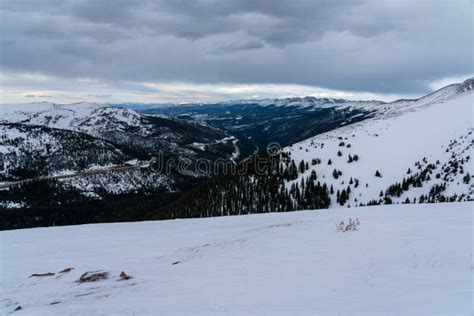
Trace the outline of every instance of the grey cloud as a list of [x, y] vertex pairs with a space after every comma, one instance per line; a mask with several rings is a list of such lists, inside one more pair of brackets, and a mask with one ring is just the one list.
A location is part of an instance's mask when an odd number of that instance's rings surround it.
[[179, 81], [197, 83], [280, 83], [302, 84], [337, 89], [391, 93], [426, 93], [429, 82], [449, 76], [459, 76], [474, 72], [472, 56], [473, 52], [472, 5], [468, 0], [442, 1], [375, 1], [285, 0], [263, 1], [239, 0], [226, 1], [216, 0], [128, 0], [110, 1], [3, 0], [0, 13], [0, 68], [12, 72], [40, 73], [66, 78], [86, 77], [105, 81], [150, 82]]

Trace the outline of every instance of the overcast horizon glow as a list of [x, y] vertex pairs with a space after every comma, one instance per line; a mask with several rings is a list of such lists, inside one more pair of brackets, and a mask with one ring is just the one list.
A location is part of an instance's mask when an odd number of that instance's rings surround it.
[[448, 84], [462, 81], [474, 75], [473, 48], [473, 2], [469, 0], [439, 1], [397, 1], [353, 0], [336, 1], [291, 0], [259, 1], [233, 0], [153, 1], [149, 0], [83, 1], [63, 0], [2, 0], [0, 8], [0, 103], [20, 103], [42, 101], [69, 103], [82, 101], [112, 103], [132, 102], [151, 103], [181, 103], [306, 96], [367, 100], [371, 99], [390, 101], [401, 98], [417, 98]]

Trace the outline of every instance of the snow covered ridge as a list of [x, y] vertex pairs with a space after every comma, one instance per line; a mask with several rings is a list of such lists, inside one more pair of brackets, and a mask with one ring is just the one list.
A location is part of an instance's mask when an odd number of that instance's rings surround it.
[[[473, 311], [472, 275], [474, 266], [472, 235], [472, 219], [474, 204], [470, 202], [368, 207], [353, 209], [307, 211], [200, 219], [42, 228], [0, 232], [2, 247], [2, 263], [0, 314], [6, 315], [18, 309], [13, 315], [125, 314], [148, 315], [347, 315], [470, 315]], [[338, 232], [335, 224], [356, 217], [361, 221], [356, 231]], [[87, 271], [99, 271], [95, 282], [77, 282]], [[130, 279], [119, 277], [123, 270]]]
[[[95, 166], [120, 166], [132, 159], [146, 161], [163, 152], [172, 159], [185, 157], [195, 161], [202, 158], [212, 161], [221, 157], [235, 162], [264, 148], [272, 141], [290, 144], [329, 130], [334, 130], [284, 149], [298, 165], [304, 160], [304, 171], [294, 180], [285, 182], [286, 189], [296, 196], [296, 184], [308, 183], [308, 178], [331, 187], [331, 207], [379, 203], [398, 203], [420, 201], [468, 200], [472, 198], [472, 109], [473, 78], [462, 83], [448, 86], [418, 100], [400, 100], [390, 103], [374, 101], [353, 101], [307, 97], [276, 100], [238, 101], [237, 104], [256, 103], [260, 105], [228, 107], [204, 107], [196, 115], [208, 115], [208, 121], [179, 115], [191, 112], [189, 107], [173, 116], [140, 113], [130, 109], [113, 107], [104, 104], [82, 103], [67, 105], [48, 103], [38, 103], [26, 105], [0, 105], [0, 181], [4, 182], [30, 179], [67, 172], [81, 172]], [[172, 188], [180, 179], [164, 178], [136, 171], [120, 174], [96, 175], [81, 179], [61, 180], [61, 185], [95, 197], [103, 187], [108, 193], [119, 194], [153, 189], [153, 182], [161, 189], [179, 191], [179, 187]], [[0, 198], [1, 205], [30, 205], [24, 198], [26, 189], [11, 199], [11, 195]], [[265, 113], [256, 120], [251, 118], [253, 112]], [[266, 186], [262, 191], [266, 196], [269, 190]], [[318, 208], [306, 205], [299, 208]], [[319, 206], [327, 207], [329, 202]]]
[[[94, 167], [110, 170], [109, 174], [92, 175], [81, 178], [60, 179], [62, 186], [90, 197], [98, 197], [106, 193], [115, 195], [161, 189], [172, 191], [177, 190], [169, 186], [175, 182], [172, 175], [155, 175], [144, 169], [127, 172], [115, 172], [114, 167], [119, 168], [128, 164], [127, 161], [134, 159], [143, 163], [160, 153], [173, 157], [196, 159], [203, 156], [213, 159], [221, 157], [238, 158], [239, 150], [235, 140], [228, 132], [203, 122], [181, 119], [159, 115], [148, 115], [124, 108], [115, 108], [105, 105], [93, 103], [60, 104], [48, 103], [33, 103], [29, 104], [0, 105], [0, 188], [3, 182], [21, 182], [68, 172], [80, 175]], [[31, 205], [31, 199], [24, 196], [30, 193], [10, 193], [3, 190], [0, 195], [0, 206]], [[199, 141], [200, 147], [193, 146]]]
[[461, 93], [472, 90], [474, 86], [474, 78], [470, 78], [461, 83], [452, 84], [417, 99], [404, 99], [391, 102], [387, 102], [375, 100], [367, 100], [353, 101], [345, 99], [341, 99], [318, 97], [309, 96], [303, 97], [294, 97], [270, 99], [257, 99], [239, 100], [219, 102], [209, 102], [176, 104], [151, 104], [137, 103], [110, 105], [122, 108], [133, 108], [143, 111], [147, 109], [158, 109], [178, 107], [191, 107], [200, 106], [204, 107], [213, 106], [221, 106], [238, 105], [242, 106], [249, 105], [259, 105], [265, 107], [293, 107], [303, 109], [332, 108], [354, 108], [364, 110], [383, 112], [410, 105], [417, 103], [427, 103], [443, 101]]
[[267, 169], [258, 168], [258, 162], [253, 162], [253, 167], [246, 169], [250, 174], [237, 177], [226, 174], [200, 186], [197, 191], [181, 196], [171, 207], [182, 216], [218, 216], [265, 212], [282, 212], [295, 210], [346, 207], [359, 207], [364, 205], [469, 201], [474, 199], [474, 166], [471, 159], [473, 155], [472, 118], [474, 90], [453, 85], [418, 100], [399, 101], [396, 106], [359, 122], [339, 127], [284, 148], [280, 155], [263, 156], [263, 164]]
[[382, 115], [316, 136], [284, 149], [298, 165], [304, 164], [304, 172], [294, 180], [287, 183], [289, 189], [311, 176], [312, 171], [316, 172], [318, 181], [326, 183], [331, 193], [331, 206], [356, 206], [361, 204], [418, 202], [429, 201], [433, 202], [449, 200], [470, 200], [474, 198], [474, 166], [471, 160], [473, 155], [472, 119], [474, 94], [471, 79], [460, 85], [449, 86], [423, 98], [413, 101], [398, 101], [398, 105]]
[[[110, 112], [115, 112], [116, 109], [122, 110], [117, 113], [122, 113], [125, 118], [123, 120], [128, 121], [127, 117], [136, 115], [135, 110], [142, 110], [157, 108], [197, 106], [224, 105], [240, 105], [257, 104], [263, 106], [289, 107], [308, 108], [334, 107], [339, 108], [351, 107], [363, 109], [383, 111], [422, 102], [427, 103], [436, 102], [448, 99], [458, 94], [472, 90], [474, 86], [474, 78], [470, 78], [461, 83], [452, 84], [418, 99], [397, 100], [392, 102], [387, 102], [375, 100], [367, 100], [353, 101], [344, 99], [340, 99], [308, 96], [306, 97], [294, 97], [270, 99], [256, 99], [215, 102], [174, 104], [170, 103], [164, 104], [128, 103], [115, 104], [107, 103], [97, 103], [81, 102], [69, 104], [60, 104], [45, 102], [35, 102], [27, 104], [0, 104], [0, 113], [3, 121], [19, 121], [23, 119], [28, 119], [31, 114], [45, 112], [48, 117], [56, 111], [71, 114], [76, 117], [85, 117], [89, 116], [100, 108], [105, 109]], [[41, 117], [45, 115], [38, 115]]]
[[[54, 128], [84, 132], [96, 136], [100, 136], [101, 132], [113, 129], [118, 130], [123, 130], [129, 127], [136, 127], [141, 125], [141, 115], [132, 110], [123, 108], [111, 108], [103, 104], [91, 103], [57, 104], [53, 103], [39, 102], [41, 103], [20, 104], [0, 105], [1, 123], [20, 123], [24, 124], [46, 126]], [[143, 134], [146, 135], [147, 129], [143, 125], [144, 129]]]

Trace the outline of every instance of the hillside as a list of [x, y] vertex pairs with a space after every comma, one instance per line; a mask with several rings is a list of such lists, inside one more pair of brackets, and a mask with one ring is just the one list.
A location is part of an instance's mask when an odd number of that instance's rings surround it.
[[[471, 160], [474, 142], [472, 137], [473, 83], [471, 79], [459, 84], [448, 86], [420, 99], [412, 100], [401, 100], [382, 105], [371, 117], [359, 122], [338, 128], [284, 148], [279, 154], [264, 155], [243, 163], [232, 172], [213, 179], [187, 194], [173, 205], [173, 211], [183, 217], [231, 215], [265, 212], [334, 207], [349, 207], [380, 204], [469, 201], [473, 199], [474, 186], [473, 182], [474, 168]], [[258, 170], [258, 164], [266, 168]]]
[[2, 116], [0, 124], [10, 124], [14, 123], [31, 126], [42, 126], [62, 130], [78, 132], [125, 147], [139, 157], [145, 159], [161, 152], [165, 155], [176, 154], [185, 157], [202, 156], [210, 159], [220, 157], [231, 157], [235, 154], [236, 148], [235, 144], [236, 140], [226, 131], [199, 121], [182, 119], [161, 115], [145, 115], [129, 109], [109, 107], [103, 104], [88, 103], [66, 104], [42, 103], [34, 103], [30, 104], [3, 104], [0, 108]]
[[[188, 174], [181, 174], [174, 169], [166, 175], [152, 172], [145, 168], [128, 171], [118, 171], [129, 165], [144, 165], [153, 157], [160, 157], [164, 160], [174, 160], [176, 165], [181, 160], [195, 161], [199, 159], [207, 159], [211, 161], [218, 159], [239, 159], [240, 147], [239, 140], [224, 130], [200, 121], [155, 115], [145, 115], [129, 109], [120, 109], [97, 104], [81, 103], [68, 105], [49, 103], [34, 103], [30, 104], [1, 104], [0, 109], [0, 178], [0, 186], [5, 187], [15, 183], [9, 190], [0, 190], [0, 207], [29, 207], [39, 205], [45, 200], [49, 201], [47, 206], [63, 204], [69, 202], [60, 192], [71, 191], [75, 196], [74, 200], [93, 200], [113, 196], [140, 192], [173, 191], [180, 190], [182, 186], [198, 177], [209, 176], [200, 174], [194, 169], [187, 170]], [[41, 180], [42, 184], [51, 188], [47, 199], [39, 200], [23, 182], [25, 180]], [[56, 181], [44, 181], [58, 175], [79, 175]], [[100, 170], [109, 171], [91, 175], [87, 173], [92, 170]]]
[[[326, 183], [328, 187], [333, 186], [332, 205], [337, 205], [337, 191], [347, 190], [350, 185], [350, 196], [343, 206], [366, 204], [372, 201], [380, 201], [387, 197], [395, 203], [399, 202], [419, 200], [421, 195], [430, 196], [436, 201], [438, 193], [448, 200], [451, 196], [456, 200], [473, 199], [473, 188], [471, 180], [474, 170], [471, 158], [473, 153], [472, 122], [473, 98], [472, 84], [468, 90], [460, 91], [457, 86], [449, 87], [407, 105], [395, 107], [404, 101], [395, 102], [391, 111], [366, 121], [337, 129], [300, 142], [284, 149], [298, 165], [302, 160], [310, 164], [309, 168], [296, 179], [287, 183], [288, 187], [310, 176], [314, 169], [319, 180]], [[429, 194], [433, 188], [439, 188], [440, 192]], [[380, 176], [375, 176], [378, 169]], [[317, 163], [313, 165], [315, 159]]]
[[289, 145], [307, 138], [347, 124], [361, 121], [372, 116], [385, 103], [378, 101], [350, 101], [342, 99], [335, 99], [308, 97], [294, 98], [232, 101], [214, 103], [150, 106], [139, 110], [144, 113], [161, 114], [177, 117], [188, 117], [220, 127], [249, 142], [253, 147], [244, 149], [246, 153], [250, 150], [254, 152], [264, 151], [269, 143], [277, 142], [283, 145]]
[[273, 99], [257, 99], [207, 103], [171, 104], [119, 104], [114, 106], [122, 108], [130, 107], [142, 113], [167, 115], [175, 117], [188, 117], [214, 125], [227, 130], [246, 139], [262, 152], [269, 143], [276, 142], [284, 146], [290, 145], [308, 138], [334, 129], [342, 126], [362, 121], [377, 115], [388, 115], [415, 104], [425, 104], [447, 100], [473, 88], [473, 78], [459, 84], [452, 84], [419, 99], [402, 100], [387, 102], [373, 100], [355, 101], [343, 99], [323, 98], [309, 96]]
[[[45, 102], [26, 104], [1, 104], [0, 109], [0, 189], [0, 207], [15, 208], [22, 207], [66, 205], [73, 201], [82, 204], [90, 201], [112, 199], [117, 196], [152, 194], [158, 192], [180, 192], [214, 174], [214, 170], [203, 172], [196, 170], [197, 162], [204, 159], [208, 164], [223, 159], [231, 165], [265, 148], [271, 141], [287, 144], [369, 117], [372, 111], [341, 107], [336, 109], [344, 100], [304, 98], [304, 102], [310, 102], [312, 106], [298, 105], [301, 100], [289, 99], [281, 100], [272, 106], [270, 100], [253, 105], [243, 101], [232, 104], [189, 105], [164, 107], [164, 111], [137, 111], [121, 106], [91, 103], [58, 104]], [[130, 162], [137, 166], [144, 165], [153, 157], [160, 157], [161, 161], [174, 163], [169, 173], [157, 175], [144, 168], [125, 171]], [[30, 192], [39, 185], [50, 188], [40, 200]], [[189, 167], [184, 173], [177, 169], [176, 164], [190, 161]], [[25, 186], [32, 181], [42, 181], [37, 185]], [[70, 193], [71, 198], [63, 198], [66, 191]], [[99, 173], [89, 174], [93, 170], [103, 170]]]
[[[472, 313], [472, 270], [474, 266], [472, 236], [472, 211], [474, 206], [471, 202], [422, 205], [379, 206], [350, 209], [294, 212], [202, 219], [42, 228], [0, 232], [2, 250], [1, 287], [0, 313], [5, 315], [22, 306], [14, 315], [51, 314], [171, 314], [187, 315], [238, 314], [409, 315], [466, 315]], [[98, 270], [109, 273], [107, 279], [82, 283], [75, 283], [85, 272]], [[335, 226], [342, 220], [347, 222], [350, 217], [360, 219], [358, 231], [338, 232]], [[117, 281], [123, 270], [131, 279]], [[28, 276], [47, 272], [56, 273], [52, 276]], [[66, 268], [75, 268], [67, 273], [57, 273]]]
[[[227, 215], [383, 204], [458, 201], [467, 201], [473, 199], [472, 130], [473, 78], [462, 83], [450, 85], [421, 98], [388, 103], [376, 101], [352, 101], [311, 97], [227, 102], [212, 104], [167, 105], [139, 111], [115, 106], [83, 103], [68, 105], [41, 103], [25, 105], [2, 105], [0, 124], [0, 207], [31, 209], [22, 212], [22, 224], [17, 221], [19, 213], [5, 212], [0, 226], [6, 228], [31, 227], [45, 225], [123, 220], [161, 219]], [[171, 162], [171, 168], [160, 173], [148, 169], [148, 160], [158, 156], [163, 163]], [[268, 143], [289, 144], [277, 155], [264, 153]], [[263, 157], [267, 171], [258, 172], [258, 162]], [[218, 162], [230, 168], [221, 173], [213, 162]], [[198, 170], [198, 163], [205, 161], [211, 169]], [[73, 206], [78, 209], [73, 217], [69, 209]], [[96, 217], [91, 210], [101, 210]], [[260, 150], [258, 155], [246, 156]], [[116, 216], [116, 210], [120, 210], [123, 214]]]

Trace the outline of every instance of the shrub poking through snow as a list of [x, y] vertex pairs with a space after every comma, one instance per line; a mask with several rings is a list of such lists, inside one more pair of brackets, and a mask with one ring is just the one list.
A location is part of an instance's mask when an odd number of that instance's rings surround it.
[[338, 232], [357, 231], [360, 224], [360, 222], [358, 218], [357, 217], [354, 221], [352, 218], [349, 218], [348, 222], [346, 223], [342, 220], [340, 223], [336, 225], [336, 228]]

